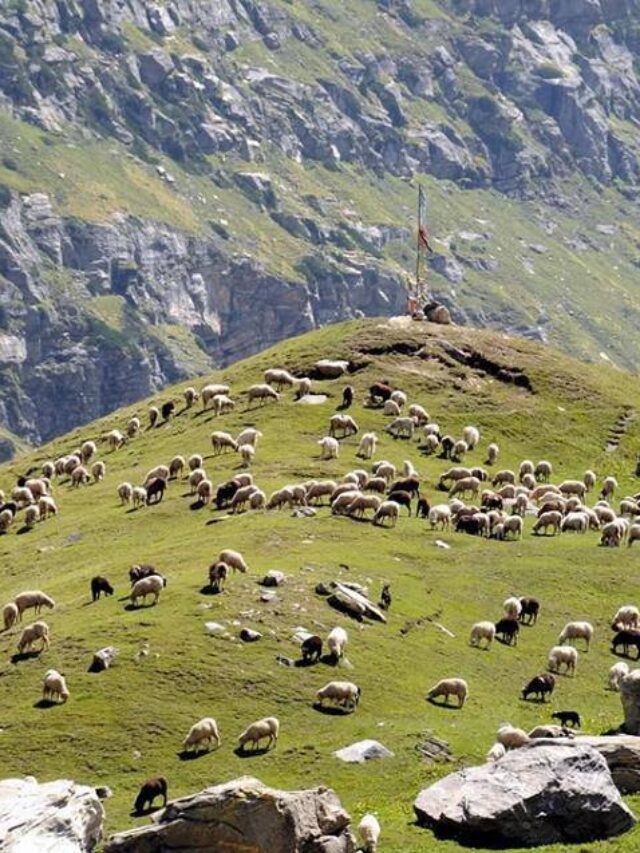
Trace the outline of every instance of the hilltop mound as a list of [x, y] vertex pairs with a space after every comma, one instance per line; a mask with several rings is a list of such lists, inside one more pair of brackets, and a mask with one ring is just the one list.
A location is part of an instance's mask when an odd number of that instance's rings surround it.
[[[607, 640], [609, 620], [619, 605], [640, 599], [629, 565], [637, 559], [635, 549], [599, 549], [597, 533], [544, 539], [531, 536], [529, 519], [522, 542], [498, 542], [430, 530], [428, 523], [403, 513], [395, 530], [332, 516], [325, 505], [311, 518], [293, 518], [289, 511], [232, 515], [196, 506], [185, 480], [171, 481], [161, 504], [136, 510], [120, 505], [115, 489], [123, 480], [139, 485], [150, 468], [180, 454], [203, 453], [208, 476], [217, 484], [240, 471], [238, 455], [211, 456], [210, 431], [256, 425], [263, 433], [251, 471], [264, 491], [314, 478], [340, 479], [349, 469], [365, 467], [355, 455], [357, 438], [342, 441], [339, 460], [320, 462], [317, 443], [339, 403], [346, 380], [357, 389], [351, 412], [363, 430], [375, 430], [380, 438], [376, 459], [411, 460], [423, 478], [422, 492], [433, 502], [447, 497], [433, 485], [448, 461], [419, 454], [416, 441], [392, 440], [381, 410], [362, 406], [370, 384], [384, 379], [424, 406], [443, 431], [458, 436], [468, 422], [479, 426], [483, 440], [468, 462], [483, 465], [488, 442], [497, 441], [502, 453], [497, 467], [515, 467], [522, 458], [550, 459], [556, 480], [581, 476], [586, 468], [619, 477], [620, 495], [638, 490], [632, 475], [639, 436], [640, 393], [629, 374], [603, 367], [586, 366], [539, 345], [493, 333], [390, 319], [337, 325], [291, 340], [207, 379], [228, 383], [237, 408], [223, 417], [177, 405], [177, 416], [111, 452], [98, 445], [108, 473], [102, 483], [74, 489], [65, 476], [53, 484], [60, 514], [24, 533], [18, 521], [0, 541], [2, 603], [25, 589], [41, 588], [56, 600], [56, 609], [42, 613], [51, 630], [51, 649], [38, 657], [12, 662], [17, 630], [2, 633], [0, 720], [7, 775], [34, 774], [41, 780], [64, 777], [111, 787], [115, 795], [107, 804], [109, 831], [134, 824], [129, 812], [139, 785], [148, 775], [166, 774], [171, 798], [249, 773], [282, 788], [330, 783], [354, 818], [377, 810], [389, 853], [445, 848], [413, 826], [411, 805], [418, 789], [448, 770], [446, 764], [428, 764], [419, 748], [432, 736], [448, 742], [455, 761], [479, 762], [492, 743], [497, 725], [507, 720], [526, 729], [549, 720], [550, 707], [519, 701], [522, 683], [545, 668], [547, 653], [568, 619], [590, 619], [597, 635], [589, 654], [581, 654], [576, 678], [561, 678], [552, 706], [580, 710], [586, 731], [597, 733], [617, 725], [621, 716], [619, 697], [603, 690], [611, 657]], [[247, 409], [245, 390], [273, 365], [307, 375], [319, 358], [346, 358], [351, 371], [346, 378], [313, 383], [328, 399], [314, 406], [295, 402], [290, 391], [276, 404]], [[184, 384], [80, 429], [0, 468], [0, 485], [9, 493], [17, 476], [125, 424], [136, 413], [146, 422], [147, 404], [178, 398]], [[543, 605], [537, 626], [523, 629], [516, 648], [495, 643], [488, 653], [467, 646], [469, 626], [480, 619], [498, 619], [508, 594], [535, 595]], [[387, 624], [358, 622], [330, 608], [314, 587], [337, 579], [367, 585], [375, 601], [383, 581], [390, 582], [393, 599]], [[337, 668], [325, 663], [303, 668], [280, 664], [300, 655], [292, 637], [299, 625], [323, 636], [336, 624], [348, 628], [350, 639], [345, 660]], [[332, 677], [352, 678], [363, 690], [359, 709], [350, 716], [323, 715], [312, 708], [315, 691]], [[128, 568], [135, 563], [154, 563], [169, 582], [156, 607], [128, 610]], [[235, 739], [250, 721], [268, 715], [280, 717], [281, 731], [277, 749], [247, 760], [234, 755]], [[204, 716], [216, 717], [222, 736], [221, 749], [191, 761], [180, 760], [181, 742], [192, 723]], [[222, 595], [206, 595], [207, 568], [223, 547], [242, 551], [250, 572], [231, 576]], [[425, 701], [426, 692], [440, 677], [462, 676], [470, 683], [470, 699], [461, 713], [435, 707]], [[332, 752], [367, 737], [378, 740], [396, 756], [362, 766], [343, 765]], [[65, 673], [72, 697], [63, 707], [38, 708], [43, 674], [50, 667]], [[94, 651], [109, 644], [120, 649], [115, 667], [98, 675], [86, 672]], [[271, 569], [284, 571], [287, 579], [271, 602], [262, 601], [258, 580]], [[111, 579], [116, 595], [90, 604], [89, 579], [98, 574]], [[242, 626], [259, 630], [263, 639], [245, 646], [237, 639]], [[233, 639], [206, 635], [205, 622], [219, 622]], [[638, 843], [636, 829], [624, 843]]]

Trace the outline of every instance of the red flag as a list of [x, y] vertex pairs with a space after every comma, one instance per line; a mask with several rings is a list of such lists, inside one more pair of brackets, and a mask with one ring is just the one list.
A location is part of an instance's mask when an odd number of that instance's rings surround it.
[[427, 249], [431, 253], [433, 253], [433, 250], [429, 242], [429, 237], [428, 232], [426, 226], [421, 225], [418, 230], [418, 238], [420, 245]]

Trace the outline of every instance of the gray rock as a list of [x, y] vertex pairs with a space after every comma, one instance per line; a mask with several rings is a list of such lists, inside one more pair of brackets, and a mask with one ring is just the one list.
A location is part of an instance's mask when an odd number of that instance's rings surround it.
[[270, 570], [264, 577], [261, 582], [262, 585], [266, 587], [275, 587], [279, 586], [283, 584], [285, 580], [285, 576], [283, 572], [276, 570]]
[[7, 779], [0, 781], [0, 843], [4, 852], [62, 850], [66, 853], [85, 853], [94, 849], [101, 837], [104, 811], [95, 789], [69, 780], [60, 780], [39, 784], [32, 776], [25, 779]]
[[616, 836], [630, 829], [636, 821], [615, 787], [605, 760], [597, 751], [588, 746], [540, 742], [510, 752], [498, 762], [453, 773], [421, 792], [413, 805], [420, 824], [478, 845], [533, 846], [556, 843], [582, 843]]
[[173, 63], [170, 56], [160, 49], [157, 49], [141, 54], [138, 58], [139, 69], [141, 80], [151, 88], [154, 89], [160, 86], [173, 69]]
[[450, 256], [439, 254], [435, 254], [430, 259], [430, 264], [434, 270], [442, 275], [449, 281], [453, 283], [461, 283], [464, 279], [464, 268], [456, 259]]
[[296, 853], [303, 850], [307, 853], [355, 853], [356, 845], [350, 829], [350, 819], [332, 790], [324, 788], [287, 792], [267, 787], [255, 778], [243, 777], [174, 801], [153, 817], [156, 823], [112, 836], [104, 847], [105, 853], [152, 853], [163, 850], [191, 851], [245, 849], [258, 853]]
[[368, 739], [350, 745], [334, 752], [334, 756], [347, 763], [363, 763], [370, 760], [376, 759], [391, 758], [395, 754], [375, 740]]
[[640, 735], [640, 669], [635, 669], [622, 679], [620, 683], [620, 696], [624, 713], [624, 730], [627, 734], [634, 735]]

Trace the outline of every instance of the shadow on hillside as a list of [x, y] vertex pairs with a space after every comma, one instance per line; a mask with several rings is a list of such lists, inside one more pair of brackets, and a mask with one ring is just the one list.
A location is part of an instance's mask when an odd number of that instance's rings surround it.
[[315, 665], [322, 662], [322, 658], [316, 659], [317, 660], [304, 659], [300, 658], [300, 659], [295, 660], [294, 665], [295, 668], [307, 668]]
[[269, 750], [269, 746], [260, 747], [253, 749], [245, 750], [244, 747], [238, 746], [234, 751], [235, 755], [240, 758], [244, 758], [244, 759], [256, 756], [261, 756], [266, 754]]
[[24, 525], [16, 531], [17, 536], [18, 535], [22, 535], [26, 533], [30, 532], [35, 528], [25, 525]]
[[221, 594], [224, 590], [207, 584], [200, 589], [200, 594], [208, 596], [213, 596]]
[[140, 506], [135, 506], [137, 507], [132, 507], [126, 510], [126, 514], [136, 513], [137, 512], [144, 507]]
[[189, 509], [192, 511], [200, 510], [200, 509], [204, 508], [205, 504], [201, 499], [199, 499], [194, 501], [189, 504]]
[[33, 703], [33, 707], [39, 709], [49, 709], [57, 706], [62, 703], [57, 702], [52, 700], [43, 698]]
[[184, 749], [177, 753], [177, 755], [180, 760], [185, 762], [197, 760], [197, 759], [209, 754], [210, 750], [203, 749], [193, 750], [188, 750]]
[[10, 659], [12, 664], [17, 664], [23, 661], [38, 658], [42, 651], [29, 651], [27, 652], [19, 652], [12, 655]]
[[224, 517], [220, 518], [212, 518], [205, 522], [206, 526], [217, 524], [222, 522], [227, 518], [230, 516], [226, 515]]
[[327, 716], [343, 716], [350, 715], [355, 710], [352, 708], [347, 708], [336, 706], [325, 706], [316, 701], [312, 706], [314, 710]]
[[450, 704], [443, 701], [436, 701], [439, 697], [435, 697], [431, 698], [427, 697], [426, 701], [438, 708], [439, 708], [451, 711], [459, 711], [463, 709], [456, 704]]
[[142, 604], [134, 604], [132, 602], [124, 607], [125, 611], [130, 611], [134, 612], [148, 609], [152, 608], [156, 606], [157, 602], [154, 602]]

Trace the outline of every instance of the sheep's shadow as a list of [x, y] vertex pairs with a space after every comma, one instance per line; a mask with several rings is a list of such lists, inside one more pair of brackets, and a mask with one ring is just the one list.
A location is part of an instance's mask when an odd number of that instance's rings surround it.
[[243, 746], [239, 746], [234, 749], [234, 754], [238, 757], [244, 759], [261, 756], [267, 754], [271, 748], [268, 745], [263, 747], [258, 747], [254, 749], [249, 750], [245, 750]]
[[222, 594], [224, 590], [217, 587], [211, 586], [210, 584], [206, 584], [199, 590], [200, 594], [207, 596], [214, 596]]
[[166, 806], [156, 806], [150, 805], [145, 808], [141, 810], [132, 809], [129, 814], [129, 817], [134, 818], [146, 817], [158, 811], [162, 810]]
[[322, 662], [322, 657], [314, 660], [301, 658], [294, 661], [294, 668], [307, 668], [315, 665], [318, 663]]
[[542, 705], [547, 706], [548, 704], [544, 697], [540, 698], [540, 697], [526, 697], [521, 696], [519, 701], [524, 702], [529, 704]]
[[10, 659], [12, 664], [17, 664], [21, 662], [39, 657], [43, 650], [38, 650], [34, 651], [18, 652], [13, 654]]
[[138, 512], [142, 507], [140, 506], [135, 506], [137, 507], [132, 507], [127, 510], [126, 509], [126, 514], [129, 514]]
[[192, 511], [196, 511], [201, 509], [205, 507], [205, 502], [199, 499], [190, 503], [189, 508]]
[[33, 531], [34, 528], [26, 525], [23, 525], [22, 527], [15, 531], [17, 535], [22, 535]]
[[336, 706], [327, 706], [323, 705], [316, 701], [312, 706], [314, 710], [327, 716], [348, 716], [352, 714], [355, 709]]
[[39, 709], [48, 709], [56, 707], [61, 703], [56, 702], [52, 700], [43, 698], [33, 703], [33, 707]]
[[427, 697], [426, 700], [428, 702], [432, 705], [438, 708], [445, 709], [451, 711], [458, 711], [462, 710], [462, 707], [455, 704], [450, 704], [443, 701], [439, 702], [435, 700], [439, 697]]
[[328, 666], [337, 667], [339, 663], [339, 658], [330, 653], [326, 653], [319, 658], [319, 662]]
[[207, 526], [217, 524], [223, 522], [228, 516], [223, 517], [225, 518], [212, 518], [206, 521], [205, 524]]
[[156, 606], [157, 602], [154, 601], [148, 604], [144, 604], [140, 605], [131, 603], [125, 606], [125, 611], [132, 612], [140, 611], [141, 610], [145, 610]]
[[497, 636], [496, 635], [495, 640], [495, 641], [506, 647], [513, 647], [513, 648], [517, 647], [517, 643], [515, 643], [509, 642], [509, 640], [505, 638], [501, 638]]
[[184, 749], [177, 753], [177, 757], [178, 757], [180, 761], [187, 762], [196, 760], [208, 754], [209, 750], [202, 749], [194, 750], [188, 750]]
[[129, 600], [130, 600], [130, 595], [126, 595], [116, 599], [119, 602], [123, 602]]

